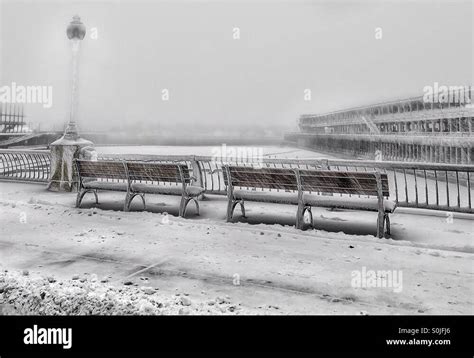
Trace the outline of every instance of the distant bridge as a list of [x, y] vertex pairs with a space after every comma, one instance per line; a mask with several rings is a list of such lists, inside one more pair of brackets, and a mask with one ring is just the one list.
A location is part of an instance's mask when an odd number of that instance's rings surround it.
[[[22, 105], [9, 103], [4, 103], [0, 102], [0, 148], [4, 148], [26, 146], [40, 146], [45, 147], [61, 137], [64, 133], [63, 130], [54, 130], [45, 131], [33, 130], [32, 126], [27, 124], [25, 120], [26, 116]], [[107, 133], [103, 132], [81, 132], [82, 135], [91, 136], [95, 139], [103, 140]]]
[[0, 133], [2, 134], [6, 133], [10, 134], [19, 133], [24, 133], [31, 132], [31, 129], [27, 125], [25, 121], [25, 117], [24, 110], [23, 106], [16, 104], [8, 103], [4, 103], [0, 102]]
[[41, 132], [33, 131], [31, 127], [26, 123], [25, 118], [24, 109], [22, 105], [10, 103], [0, 103], [0, 148], [6, 148], [12, 146], [43, 145], [51, 143], [51, 141], [58, 137], [58, 133], [53, 131], [49, 132]]
[[48, 132], [37, 132], [8, 134], [0, 133], [0, 148], [6, 148], [16, 146], [33, 146], [37, 145], [46, 146], [57, 139], [60, 138], [63, 132], [55, 131], [57, 132], [52, 131]]

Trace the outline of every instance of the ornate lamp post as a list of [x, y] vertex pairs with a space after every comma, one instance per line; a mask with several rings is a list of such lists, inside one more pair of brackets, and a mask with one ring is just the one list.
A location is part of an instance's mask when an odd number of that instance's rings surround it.
[[86, 29], [79, 16], [75, 15], [67, 28], [67, 37], [71, 40], [72, 50], [72, 73], [71, 100], [69, 120], [63, 136], [59, 139], [50, 145], [51, 151], [51, 175], [49, 181], [48, 189], [55, 191], [71, 191], [74, 187], [75, 181], [73, 177], [74, 169], [73, 159], [78, 158], [82, 148], [87, 147], [91, 147], [93, 143], [80, 137], [78, 133], [76, 124], [78, 100], [78, 59], [80, 47], [80, 43], [84, 38], [86, 33]]
[[67, 29], [67, 36], [72, 42], [72, 75], [71, 98], [70, 115], [69, 122], [66, 128], [64, 136], [69, 139], [75, 139], [79, 138], [76, 123], [78, 96], [77, 82], [78, 80], [78, 58], [80, 47], [80, 43], [84, 38], [86, 33], [86, 29], [79, 16], [75, 15], [73, 18]]

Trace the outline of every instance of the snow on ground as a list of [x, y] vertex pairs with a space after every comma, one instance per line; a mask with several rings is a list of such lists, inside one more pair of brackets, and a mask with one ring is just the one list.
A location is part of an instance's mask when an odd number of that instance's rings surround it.
[[173, 296], [159, 295], [159, 289], [147, 286], [148, 281], [147, 277], [141, 277], [141, 287], [131, 281], [125, 281], [125, 285], [117, 287], [108, 283], [109, 276], [100, 279], [94, 274], [74, 275], [71, 279], [58, 281], [52, 276], [45, 277], [38, 275], [31, 277], [28, 270], [22, 270], [21, 273], [5, 271], [0, 273], [0, 291], [3, 295], [3, 301], [0, 305], [4, 314], [15, 314], [30, 315], [34, 314], [55, 315], [171, 315], [207, 314], [218, 315], [240, 314], [242, 310], [238, 305], [233, 305], [228, 298], [220, 297], [196, 304], [189, 298], [187, 293], [177, 293]]
[[[232, 223], [225, 223], [226, 197], [208, 195], [201, 203], [201, 216], [196, 216], [191, 205], [186, 219], [177, 217], [179, 197], [155, 195], [147, 196], [147, 211], [142, 212], [139, 199], [133, 203], [131, 212], [122, 212], [124, 193], [99, 193], [99, 206], [93, 206], [92, 196], [86, 196], [82, 209], [74, 209], [75, 193], [54, 193], [46, 191], [44, 185], [0, 182], [0, 270], [7, 269], [13, 273], [28, 270], [30, 276], [43, 280], [49, 276], [69, 287], [71, 278], [94, 275], [99, 278], [108, 277], [107, 287], [117, 290], [124, 287], [125, 282], [158, 289], [154, 294], [159, 302], [166, 302], [186, 294], [195, 308], [190, 314], [207, 314], [207, 303], [223, 296], [238, 309], [235, 313], [258, 314], [473, 314], [473, 215], [454, 214], [453, 224], [448, 222], [445, 215], [425, 215], [434, 212], [399, 209], [392, 217], [392, 236], [388, 239], [375, 239], [376, 213], [313, 209], [317, 230], [300, 231], [294, 228], [295, 206], [247, 202], [248, 219], [239, 219]], [[364, 270], [395, 270], [403, 273], [402, 290], [396, 293], [392, 287], [352, 287], [353, 273]], [[20, 277], [16, 287], [26, 285]], [[4, 295], [4, 305], [10, 299]], [[164, 314], [177, 312], [162, 310]]]

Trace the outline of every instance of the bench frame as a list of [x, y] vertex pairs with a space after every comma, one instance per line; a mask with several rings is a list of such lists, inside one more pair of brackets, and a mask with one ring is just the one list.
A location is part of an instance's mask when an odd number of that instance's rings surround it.
[[[186, 188], [188, 183], [191, 184], [196, 180], [193, 176], [185, 177], [185, 173], [183, 171], [183, 167], [186, 164], [154, 163], [147, 163], [147, 164], [159, 166], [172, 165], [177, 167], [179, 172], [179, 176], [182, 189], [181, 199], [179, 209], [179, 216], [184, 217], [186, 213], [187, 206], [191, 200], [195, 203], [197, 215], [200, 215], [200, 207], [197, 198], [199, 196], [192, 196], [187, 194]], [[127, 163], [131, 161], [120, 161], [124, 168], [124, 178], [121, 178], [126, 181], [127, 188], [126, 193], [123, 210], [127, 212], [130, 211], [131, 203], [136, 196], [138, 196], [142, 199], [143, 205], [143, 209], [146, 209], [145, 193], [133, 189], [133, 180], [130, 175]], [[75, 159], [76, 170], [79, 178], [78, 193], [76, 199], [76, 207], [79, 207], [85, 195], [90, 192], [94, 193], [96, 205], [98, 202], [98, 190], [117, 191], [122, 191], [111, 188], [85, 188], [83, 179], [79, 165], [79, 162], [90, 162], [86, 160]], [[158, 191], [155, 194], [165, 194]], [[108, 162], [103, 160], [97, 162]], [[114, 163], [118, 163], [118, 161], [113, 161]], [[97, 175], [97, 179], [101, 178]]]
[[[231, 182], [232, 181], [228, 181], [227, 186], [227, 198], [228, 196], [227, 212], [226, 216], [227, 218], [227, 222], [230, 222], [233, 216], [233, 213], [235, 208], [239, 203], [241, 209], [242, 217], [246, 218], [244, 202], [244, 199], [236, 199], [233, 193], [233, 186]], [[227, 171], [227, 178], [230, 178], [230, 173], [228, 168], [226, 166], [225, 170]]]
[[[375, 177], [377, 188], [378, 209], [377, 224], [377, 237], [382, 238], [384, 235], [384, 227], [386, 233], [390, 236], [390, 222], [389, 213], [384, 210], [384, 201], [382, 179], [381, 173], [378, 171], [374, 171], [373, 173]], [[311, 210], [311, 205], [305, 204], [304, 199], [304, 189], [302, 185], [301, 180], [300, 169], [293, 169], [296, 173], [298, 189], [298, 205], [297, 222], [296, 226], [301, 229], [305, 223], [303, 219], [305, 211], [309, 211], [311, 224], [314, 228], [313, 220], [313, 216]], [[358, 208], [347, 210], [359, 210], [364, 211], [364, 209]], [[339, 170], [336, 172], [345, 172]]]
[[[301, 178], [301, 174], [302, 170], [298, 169], [281, 168], [273, 168], [276, 170], [289, 170], [294, 171], [297, 188], [297, 200], [296, 227], [301, 230], [304, 226], [304, 216], [307, 211], [310, 217], [310, 223], [314, 228], [314, 224], [311, 205], [305, 203], [304, 197], [305, 193]], [[384, 208], [384, 198], [383, 191], [382, 176], [380, 172], [375, 171], [373, 172], [366, 172], [369, 174], [373, 173], [375, 178], [377, 190], [377, 197], [378, 201], [377, 205], [378, 209], [377, 224], [377, 237], [381, 238], [384, 237], [384, 229], [387, 234], [390, 235], [390, 223], [389, 212], [386, 212]], [[227, 212], [227, 222], [231, 221], [236, 205], [240, 204], [242, 215], [245, 219], [245, 202], [243, 198], [236, 198], [234, 194], [234, 186], [232, 182], [232, 174], [230, 168], [235, 166], [224, 165], [227, 181], [227, 195], [228, 199]], [[369, 210], [358, 207], [349, 210], [354, 210], [369, 211]], [[333, 172], [347, 173], [348, 171], [339, 171], [332, 171]], [[316, 171], [330, 171], [328, 170], [313, 170]], [[239, 168], [246, 168], [244, 167], [236, 167]]]
[[[97, 204], [99, 203], [98, 198], [98, 190], [100, 189], [86, 188], [84, 186], [84, 178], [81, 174], [81, 171], [78, 162], [87, 161], [87, 160], [78, 159], [74, 159], [74, 163], [76, 168], [76, 172], [79, 180], [78, 191], [76, 199], [76, 207], [80, 207], [80, 205], [85, 195], [86, 194], [90, 192], [94, 194], [95, 198], [95, 203]], [[126, 167], [124, 163], [122, 161], [122, 164], [124, 168], [124, 176], [123, 180], [127, 179], [126, 178]], [[118, 190], [104, 188], [99, 190], [115, 191], [119, 191]]]

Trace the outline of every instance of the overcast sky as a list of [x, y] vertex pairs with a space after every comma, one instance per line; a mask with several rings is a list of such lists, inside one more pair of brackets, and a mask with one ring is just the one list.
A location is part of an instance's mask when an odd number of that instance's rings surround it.
[[[27, 107], [29, 120], [47, 125], [63, 123], [68, 117], [70, 90], [70, 44], [64, 32], [73, 15], [79, 14], [89, 31], [82, 44], [79, 91], [80, 127], [92, 130], [132, 122], [142, 127], [146, 123], [181, 126], [187, 123], [226, 128], [229, 124], [248, 126], [258, 123], [262, 125], [295, 125], [298, 116], [303, 113], [318, 113], [364, 104], [422, 94], [423, 87], [437, 82], [448, 85], [468, 85], [473, 83], [473, 10], [471, 1], [392, 1], [351, 2], [331, 1], [114, 1], [95, 2], [86, 1], [24, 1], [0, 0], [1, 84], [53, 85], [53, 107], [49, 110], [37, 105]], [[161, 91], [166, 88], [170, 91], [170, 101], [161, 101]], [[304, 89], [312, 89], [312, 101], [304, 101]], [[235, 27], [240, 28], [240, 39], [233, 39]], [[375, 37], [377, 27], [382, 28], [382, 40]], [[92, 28], [97, 28], [98, 39], [91, 39]]]

